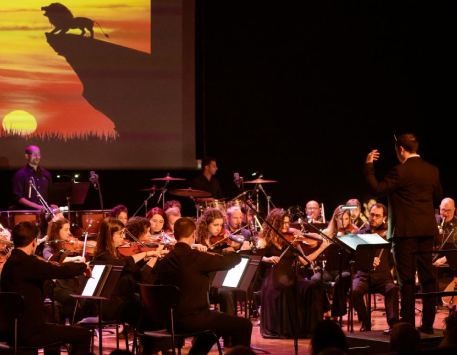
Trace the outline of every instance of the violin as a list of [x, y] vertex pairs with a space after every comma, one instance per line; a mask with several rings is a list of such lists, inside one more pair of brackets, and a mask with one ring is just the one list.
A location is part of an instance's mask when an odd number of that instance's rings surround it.
[[47, 242], [48, 245], [52, 244], [56, 244], [59, 251], [52, 256], [50, 260], [62, 262], [66, 256], [74, 256], [79, 255], [86, 256], [95, 256], [96, 242], [92, 240], [84, 242], [79, 240], [75, 237], [70, 236], [68, 239], [62, 240], [54, 240]]
[[136, 241], [138, 242], [127, 242], [123, 244], [116, 248], [119, 254], [119, 255], [127, 257], [130, 256], [143, 252], [152, 251], [159, 249], [160, 244], [156, 243], [151, 243]]
[[286, 232], [282, 233], [288, 242], [293, 243], [300, 243], [301, 246], [310, 249], [312, 249], [318, 246], [320, 241], [322, 240], [319, 236], [315, 235], [312, 233], [304, 233], [297, 229], [293, 228], [288, 228], [290, 229]]

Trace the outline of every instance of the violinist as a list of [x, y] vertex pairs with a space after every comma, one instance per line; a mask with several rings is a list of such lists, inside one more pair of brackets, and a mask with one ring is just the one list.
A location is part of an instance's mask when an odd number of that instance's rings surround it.
[[176, 241], [172, 234], [165, 232], [167, 217], [164, 211], [160, 207], [156, 207], [149, 210], [146, 218], [148, 218], [150, 222], [150, 240], [162, 243], [165, 245], [175, 245]]
[[[12, 238], [15, 247], [11, 255], [6, 262], [2, 273], [1, 284], [2, 291], [11, 292], [17, 292], [24, 297], [24, 311], [21, 317], [18, 330], [20, 346], [36, 346], [45, 347], [45, 354], [59, 354], [61, 342], [71, 344], [71, 355], [80, 354], [89, 355], [90, 334], [88, 330], [74, 326], [66, 326], [46, 323], [43, 288], [44, 281], [55, 278], [62, 279], [82, 275], [86, 270], [87, 266], [83, 263], [70, 262], [59, 265], [47, 262], [33, 255], [37, 244], [38, 228], [35, 224], [26, 221], [18, 223], [13, 229]], [[56, 344], [58, 342], [59, 346], [51, 346], [48, 344]]]
[[120, 220], [124, 225], [126, 225], [128, 221], [128, 210], [126, 206], [121, 204], [119, 204], [112, 208], [112, 209], [110, 212], [109, 217], [115, 218]]
[[[346, 295], [351, 285], [351, 275], [349, 269], [349, 257], [346, 252], [337, 243], [332, 243], [325, 251], [322, 256], [322, 270], [316, 274], [311, 278], [315, 280], [319, 279], [329, 286], [333, 283], [332, 296], [331, 315], [335, 321], [339, 317], [341, 317], [347, 313], [346, 302]], [[358, 230], [356, 226], [351, 223], [351, 219], [350, 210], [343, 209], [343, 204], [335, 208], [335, 209], [327, 227], [322, 232], [331, 238], [338, 237], [350, 233], [354, 233]]]
[[100, 223], [100, 227], [97, 239], [97, 244], [93, 261], [94, 264], [106, 264], [124, 266], [122, 273], [118, 282], [118, 286], [111, 299], [104, 304], [103, 309], [103, 316], [107, 319], [115, 319], [128, 322], [130, 324], [134, 324], [138, 320], [140, 309], [139, 297], [136, 293], [137, 289], [137, 282], [140, 281], [141, 272], [141, 268], [146, 265], [150, 268], [154, 268], [157, 259], [167, 252], [163, 250], [151, 250], [137, 253], [128, 257], [124, 257], [119, 253], [118, 249], [124, 242], [125, 228], [122, 222], [116, 219], [110, 218], [106, 218]]
[[[56, 261], [60, 263], [73, 262], [80, 262], [86, 260], [74, 252], [77, 250], [82, 251], [82, 242], [76, 239], [71, 236], [69, 220], [62, 218], [50, 223], [48, 227], [47, 241], [43, 251], [43, 256], [45, 260], [49, 260]], [[76, 299], [70, 296], [73, 294], [80, 294], [85, 284], [85, 278], [81, 277], [72, 277], [74, 278], [57, 279], [54, 281], [48, 281], [46, 284], [50, 297], [56, 301], [62, 306], [59, 322], [64, 324], [66, 320], [73, 320], [76, 303]], [[80, 309], [77, 309], [76, 319], [80, 318]]]
[[169, 207], [169, 208], [165, 210], [166, 219], [165, 224], [165, 231], [168, 235], [173, 236], [174, 234], [174, 223], [175, 223], [177, 219], [181, 218], [181, 211], [179, 207], [175, 206], [173, 207]]
[[[263, 255], [260, 272], [263, 279], [261, 290], [261, 316], [260, 323], [262, 337], [280, 337], [292, 338], [296, 334], [301, 337], [309, 336], [315, 325], [321, 320], [326, 309], [326, 298], [320, 282], [307, 280], [298, 275], [294, 266], [294, 261], [303, 265], [308, 263], [300, 257], [296, 261], [294, 254], [290, 248], [274, 230], [278, 230], [282, 233], [289, 232], [290, 216], [282, 209], [275, 208], [271, 211], [266, 220], [273, 228], [266, 223], [263, 224], [263, 230], [259, 233], [258, 246], [258, 253]], [[323, 241], [319, 248], [307, 256], [311, 262], [328, 246], [328, 241]], [[300, 325], [295, 330], [293, 324]]]
[[[389, 326], [389, 333], [392, 326], [399, 320], [399, 289], [394, 283], [391, 270], [393, 266], [393, 258], [390, 249], [381, 249], [376, 251], [376, 255], [373, 259], [372, 270], [357, 270], [352, 282], [352, 295], [354, 308], [357, 312], [361, 326], [360, 331], [372, 330], [364, 299], [364, 295], [370, 290], [373, 293], [379, 293], [383, 295], [385, 305], [387, 322]], [[380, 203], [375, 203], [370, 209], [369, 225], [359, 230], [358, 233], [364, 234], [371, 233], [375, 233], [385, 238], [387, 231], [387, 207]]]
[[[243, 226], [242, 224], [244, 219], [244, 215], [240, 207], [235, 205], [228, 208], [226, 212], [227, 216], [227, 220], [226, 229], [229, 233], [233, 235], [240, 236], [240, 240], [243, 240], [245, 244], [250, 245], [252, 235], [250, 230], [248, 226]], [[241, 244], [239, 242], [239, 246], [233, 244], [231, 245], [235, 247], [241, 248]]]
[[230, 239], [230, 233], [224, 228], [225, 224], [225, 216], [219, 209], [213, 208], [207, 208], [197, 222], [197, 235], [196, 239], [198, 243], [215, 252], [225, 252], [226, 250], [239, 249], [239, 243]]

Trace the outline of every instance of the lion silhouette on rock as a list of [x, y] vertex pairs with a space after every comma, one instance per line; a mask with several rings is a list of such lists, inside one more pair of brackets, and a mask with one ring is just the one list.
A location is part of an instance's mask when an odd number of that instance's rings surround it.
[[41, 7], [41, 11], [45, 11], [43, 15], [49, 18], [49, 22], [55, 27], [49, 34], [64, 34], [71, 29], [75, 29], [77, 28], [81, 30], [81, 36], [85, 35], [87, 29], [90, 34], [90, 38], [94, 38], [94, 32], [93, 28], [95, 22], [100, 28], [105, 37], [110, 38], [103, 30], [99, 24], [91, 19], [84, 17], [74, 17], [71, 11], [64, 5], [60, 3], [51, 3], [50, 5]]

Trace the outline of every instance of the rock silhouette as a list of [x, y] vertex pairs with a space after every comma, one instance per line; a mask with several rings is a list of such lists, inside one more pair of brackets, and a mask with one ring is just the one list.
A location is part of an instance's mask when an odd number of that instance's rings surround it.
[[[132, 130], [132, 125], [152, 129], [157, 132], [167, 132], [165, 105], [162, 105], [163, 91], [167, 89], [156, 78], [161, 70], [155, 67], [151, 55], [132, 49], [95, 39], [91, 40], [75, 35], [58, 35], [46, 34], [47, 40], [50, 45], [59, 55], [64, 56], [81, 81], [84, 87], [83, 96], [92, 106], [106, 115], [114, 122], [120, 137]], [[159, 90], [161, 95], [155, 95]]]

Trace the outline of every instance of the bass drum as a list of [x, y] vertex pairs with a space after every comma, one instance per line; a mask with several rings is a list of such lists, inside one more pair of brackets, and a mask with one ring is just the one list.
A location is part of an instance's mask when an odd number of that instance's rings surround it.
[[100, 226], [100, 224], [104, 218], [108, 217], [111, 211], [112, 210], [82, 210], [80, 211], [73, 211], [74, 215], [74, 219], [72, 223], [72, 234], [77, 237], [81, 237], [86, 231], [88, 234], [88, 236], [92, 238], [97, 236]]

